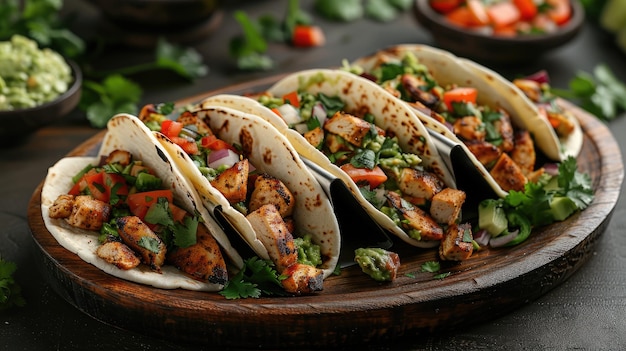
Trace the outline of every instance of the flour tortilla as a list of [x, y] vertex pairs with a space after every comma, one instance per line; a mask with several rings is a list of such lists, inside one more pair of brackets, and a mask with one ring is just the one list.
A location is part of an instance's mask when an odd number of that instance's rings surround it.
[[[572, 117], [577, 129], [567, 140], [560, 140], [546, 118], [542, 117], [539, 111], [532, 101], [520, 90], [516, 86], [496, 72], [469, 60], [458, 57], [446, 51], [425, 45], [406, 45], [393, 46], [377, 52], [372, 55], [357, 59], [350, 64], [363, 68], [364, 72], [369, 72], [382, 58], [400, 61], [407, 53], [413, 54], [421, 64], [425, 65], [440, 85], [457, 84], [464, 86], [472, 86], [478, 89], [478, 103], [494, 107], [500, 107], [506, 110], [510, 115], [513, 123], [517, 128], [526, 129], [533, 135], [537, 147], [550, 159], [554, 161], [561, 161], [570, 155], [575, 156], [579, 153], [582, 146], [582, 131], [577, 120]], [[417, 111], [418, 118], [429, 128], [442, 134], [461, 145], [475, 165], [479, 172], [483, 174], [495, 193], [501, 196], [506, 196], [507, 192], [502, 189], [489, 174], [487, 170], [460, 140], [444, 125], [424, 113]]]
[[134, 116], [122, 114], [112, 117], [97, 157], [68, 157], [60, 160], [48, 170], [42, 190], [42, 214], [46, 227], [62, 247], [76, 254], [82, 259], [109, 274], [119, 278], [164, 289], [182, 289], [202, 291], [220, 291], [224, 285], [198, 281], [186, 275], [171, 265], [162, 266], [162, 273], [155, 272], [144, 265], [128, 270], [120, 269], [98, 257], [95, 252], [98, 246], [98, 232], [85, 230], [70, 226], [62, 219], [50, 219], [49, 208], [59, 195], [67, 194], [73, 185], [71, 178], [89, 164], [98, 164], [101, 157], [117, 149], [129, 151], [135, 160], [142, 160], [144, 164], [153, 169], [167, 187], [173, 189], [177, 204], [191, 213], [199, 212], [206, 227], [220, 245], [225, 259], [238, 268], [243, 267], [243, 260], [233, 248], [221, 228], [210, 216], [202, 204], [200, 197], [178, 169], [172, 159], [159, 144], [150, 130], [146, 128], [142, 122]]
[[[290, 143], [280, 132], [264, 119], [253, 114], [222, 106], [211, 106], [207, 105], [194, 112], [211, 128], [217, 137], [231, 144], [241, 145], [245, 156], [258, 172], [266, 173], [282, 181], [293, 194], [296, 201], [293, 217], [296, 228], [294, 235], [298, 236], [311, 235], [312, 242], [320, 246], [323, 262], [321, 266], [325, 277], [330, 276], [336, 268], [340, 251], [340, 233], [338, 223], [329, 199]], [[226, 198], [210, 184], [206, 177], [204, 177], [188, 155], [161, 134], [159, 138], [161, 144], [175, 160], [178, 167], [188, 178], [201, 196], [206, 206], [210, 208], [220, 205], [224, 214], [234, 225], [259, 258], [269, 259], [269, 254], [258, 238], [254, 229], [244, 215], [231, 206]]]
[[[267, 92], [274, 96], [281, 96], [296, 90], [303, 90], [313, 93], [323, 93], [329, 96], [339, 96], [346, 104], [346, 111], [371, 112], [375, 117], [375, 124], [385, 130], [393, 130], [403, 151], [419, 155], [425, 168], [435, 172], [449, 187], [456, 188], [454, 177], [445, 165], [425, 127], [417, 117], [412, 109], [371, 81], [341, 70], [321, 69], [313, 69], [294, 73], [284, 78], [268, 89]], [[199, 106], [204, 107], [221, 104], [247, 111], [257, 111], [256, 114], [266, 119], [285, 135], [298, 153], [314, 162], [344, 182], [351, 190], [364, 208], [376, 222], [410, 245], [421, 247], [432, 247], [440, 243], [419, 241], [410, 237], [387, 216], [378, 210], [365, 199], [357, 186], [348, 175], [335, 165], [322, 153], [307, 142], [302, 135], [290, 128], [283, 120], [270, 110], [251, 98], [225, 95], [219, 95], [203, 100]]]

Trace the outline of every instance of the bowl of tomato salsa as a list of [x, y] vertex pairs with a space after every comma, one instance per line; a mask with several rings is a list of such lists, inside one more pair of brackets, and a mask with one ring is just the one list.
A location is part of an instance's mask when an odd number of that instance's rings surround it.
[[502, 0], [496, 1], [474, 0], [415, 0], [414, 12], [418, 22], [431, 33], [438, 46], [459, 55], [487, 63], [510, 64], [522, 64], [536, 60], [543, 54], [566, 44], [576, 37], [582, 27], [584, 20], [584, 10], [577, 0]]

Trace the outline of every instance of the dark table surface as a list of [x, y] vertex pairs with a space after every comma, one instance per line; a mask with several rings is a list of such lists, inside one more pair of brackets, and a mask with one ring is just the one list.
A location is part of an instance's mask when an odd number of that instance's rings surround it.
[[[27, 302], [25, 306], [0, 312], [0, 350], [147, 350], [200, 349], [195, 346], [174, 344], [104, 324], [83, 313], [59, 296], [46, 281], [46, 274], [34, 263], [39, 252], [33, 241], [29, 230], [26, 211], [32, 193], [45, 176], [49, 166], [99, 131], [90, 127], [81, 113], [75, 111], [66, 121], [41, 129], [17, 145], [0, 149], [0, 253], [4, 259], [16, 262], [18, 267], [15, 277]], [[441, 334], [408, 337], [402, 344], [370, 346], [374, 349], [450, 350], [488, 349], [517, 350], [626, 350], [626, 206], [620, 198], [608, 227], [597, 242], [592, 256], [575, 274], [548, 293], [504, 316], [479, 325], [469, 326]], [[145, 91], [142, 103], [173, 101], [186, 98], [216, 89], [302, 69], [338, 66], [343, 58], [351, 60], [390, 45], [404, 43], [420, 43], [434, 45], [430, 36], [416, 22], [410, 11], [389, 23], [380, 23], [365, 19], [349, 23], [334, 23], [315, 17], [315, 21], [324, 28], [327, 39], [325, 47], [303, 50], [277, 45], [270, 50], [277, 63], [276, 69], [266, 72], [248, 73], [236, 71], [228, 54], [228, 41], [241, 30], [233, 18], [234, 9], [243, 9], [253, 18], [265, 13], [281, 14], [288, 1], [241, 1], [226, 8], [217, 30], [193, 45], [203, 54], [210, 69], [208, 76], [191, 83], [167, 75], [140, 77]], [[549, 72], [555, 87], [566, 87], [569, 80], [579, 71], [591, 72], [598, 63], [607, 63], [621, 81], [626, 81], [626, 56], [615, 47], [608, 36], [592, 23], [587, 23], [576, 40], [528, 65], [504, 68], [492, 67], [509, 78], [543, 69]], [[67, 1], [63, 12], [72, 13], [78, 9], [80, 15], [77, 27], [83, 35], [98, 34], [98, 14], [87, 2]], [[134, 48], [107, 51], [93, 63], [111, 67], [131, 61], [139, 61], [150, 55], [147, 50]], [[626, 148], [626, 119], [623, 115], [608, 124], [623, 153]], [[300, 1], [303, 8], [310, 9], [313, 1]]]

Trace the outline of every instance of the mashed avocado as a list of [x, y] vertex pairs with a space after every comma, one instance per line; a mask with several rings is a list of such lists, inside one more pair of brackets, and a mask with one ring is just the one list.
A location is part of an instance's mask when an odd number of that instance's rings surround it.
[[20, 35], [15, 35], [8, 41], [0, 42], [0, 111], [13, 110], [34, 107], [53, 100], [66, 91], [73, 79], [70, 67], [60, 54], [47, 48], [39, 49], [36, 42]]

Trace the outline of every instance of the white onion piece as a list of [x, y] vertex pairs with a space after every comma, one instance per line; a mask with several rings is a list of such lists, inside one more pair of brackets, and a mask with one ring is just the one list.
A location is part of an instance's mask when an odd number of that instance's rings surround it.
[[321, 126], [323, 127], [326, 121], [327, 117], [327, 112], [325, 108], [321, 102], [317, 102], [312, 108], [312, 117], [313, 117], [317, 118]]
[[303, 134], [309, 131], [306, 123], [297, 123], [299, 124], [295, 124], [293, 127], [299, 134]]
[[215, 169], [219, 168], [221, 166], [226, 166], [229, 168], [239, 161], [239, 154], [229, 149], [223, 149], [219, 150], [213, 151], [208, 155], [208, 167]]
[[544, 171], [548, 174], [552, 176], [557, 176], [559, 172], [558, 171], [558, 165], [554, 163], [548, 163], [543, 165]]
[[475, 241], [481, 246], [486, 246], [490, 243], [491, 236], [486, 229], [483, 229], [478, 231], [473, 235], [474, 242]]
[[518, 234], [520, 230], [515, 230], [507, 234], [496, 237], [492, 237], [489, 241], [489, 245], [494, 248], [501, 247], [507, 244], [513, 240]]
[[279, 113], [280, 113], [281, 118], [290, 126], [302, 122], [302, 120], [299, 114], [299, 111], [293, 106], [289, 104], [285, 104], [283, 105], [282, 105], [277, 108]]

